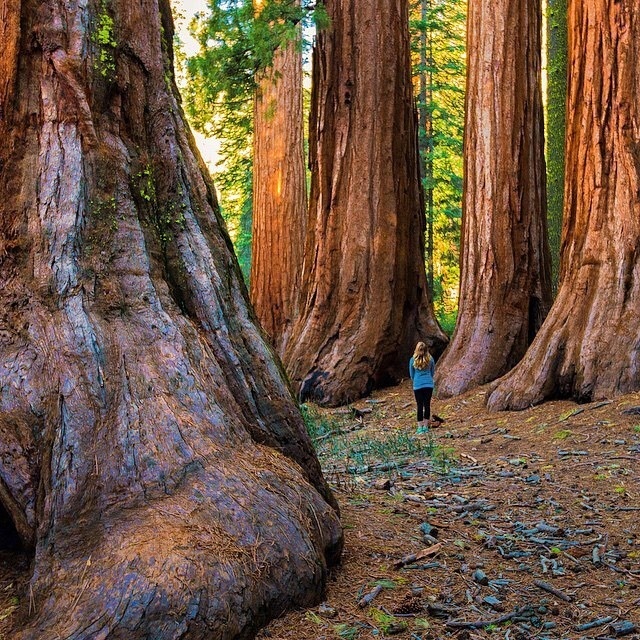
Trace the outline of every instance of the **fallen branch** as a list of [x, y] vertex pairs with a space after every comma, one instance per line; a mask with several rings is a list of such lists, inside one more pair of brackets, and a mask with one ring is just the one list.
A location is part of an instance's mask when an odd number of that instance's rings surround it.
[[527, 607], [523, 608], [490, 620], [462, 621], [446, 621], [445, 626], [452, 628], [457, 628], [478, 629], [502, 623], [508, 621], [517, 616], [527, 609]]
[[586, 631], [607, 624], [615, 619], [613, 616], [608, 616], [599, 618], [591, 622], [578, 625], [574, 628], [578, 631]]
[[583, 412], [597, 409], [607, 405], [611, 404], [612, 401], [603, 401], [594, 404], [590, 406], [585, 406], [577, 408], [573, 410], [569, 413], [559, 419], [559, 423], [560, 422], [564, 421], [571, 417], [581, 414]]
[[377, 585], [374, 589], [364, 596], [357, 601], [358, 607], [363, 608], [370, 604], [381, 592], [384, 588], [380, 585]]
[[440, 550], [442, 546], [442, 543], [437, 543], [437, 544], [422, 550], [416, 553], [405, 556], [398, 561], [393, 564], [394, 568], [397, 569], [404, 567], [405, 565], [413, 563], [424, 558], [433, 556], [437, 554]]
[[554, 595], [564, 601], [568, 602], [572, 602], [572, 597], [568, 595], [557, 589], [548, 583], [544, 581], [538, 580], [534, 580], [534, 585], [545, 591]]

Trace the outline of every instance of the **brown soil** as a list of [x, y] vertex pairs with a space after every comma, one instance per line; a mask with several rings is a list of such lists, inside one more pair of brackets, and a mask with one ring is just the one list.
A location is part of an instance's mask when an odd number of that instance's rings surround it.
[[[483, 389], [448, 401], [434, 400], [433, 411], [446, 421], [428, 435], [415, 435], [413, 396], [407, 383], [355, 404], [362, 416], [348, 409], [314, 410], [324, 429], [315, 437], [323, 466], [341, 505], [346, 544], [342, 564], [333, 571], [326, 600], [320, 607], [287, 614], [259, 633], [259, 640], [321, 640], [398, 638], [403, 640], [504, 638], [577, 639], [619, 637], [624, 620], [637, 625], [625, 638], [640, 638], [640, 489], [638, 465], [640, 458], [640, 415], [622, 413], [640, 405], [640, 393], [617, 398], [612, 403], [579, 405], [564, 401], [552, 402], [518, 413], [487, 413]], [[14, 609], [26, 599], [27, 557], [0, 553], [0, 638], [6, 638]], [[369, 605], [358, 607], [358, 600], [379, 585], [382, 590]], [[581, 631], [579, 625], [607, 618], [612, 621]], [[425, 523], [432, 527], [432, 540], [424, 537]], [[477, 623], [478, 628], [455, 627], [458, 623]], [[549, 585], [556, 593], [546, 591], [539, 584]]]
[[[259, 639], [368, 639], [389, 637], [417, 640], [445, 638], [579, 638], [640, 637], [640, 490], [638, 464], [640, 457], [640, 415], [622, 412], [640, 406], [640, 394], [627, 395], [608, 403], [579, 405], [566, 401], [551, 402], [522, 412], [489, 413], [484, 406], [484, 389], [446, 401], [434, 400], [432, 410], [446, 420], [428, 436], [415, 434], [413, 398], [407, 383], [353, 405], [366, 413], [360, 418], [344, 410], [315, 410], [338, 435], [321, 434], [316, 438], [323, 466], [341, 505], [346, 544], [342, 565], [333, 572], [325, 603], [315, 609], [290, 613], [260, 632]], [[358, 600], [379, 585], [383, 589], [369, 605], [358, 607]], [[403, 457], [401, 444], [424, 447], [422, 451]], [[424, 522], [433, 527], [431, 540], [423, 536]], [[367, 452], [366, 443], [395, 443], [396, 447], [372, 446]], [[602, 622], [589, 630], [579, 626], [596, 621]]]

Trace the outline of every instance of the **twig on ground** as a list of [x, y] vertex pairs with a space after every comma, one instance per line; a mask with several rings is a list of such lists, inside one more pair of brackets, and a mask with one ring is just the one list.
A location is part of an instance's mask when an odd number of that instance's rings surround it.
[[381, 585], [377, 585], [374, 589], [367, 594], [360, 598], [357, 603], [360, 608], [365, 608], [369, 604], [382, 592], [383, 588]]
[[573, 598], [572, 597], [557, 589], [548, 583], [544, 581], [538, 580], [534, 580], [533, 584], [543, 590], [546, 591], [567, 602], [572, 602]]
[[446, 621], [445, 626], [452, 628], [464, 628], [477, 629], [486, 627], [508, 621], [522, 613], [527, 607], [525, 607], [499, 617], [488, 620], [464, 621]]

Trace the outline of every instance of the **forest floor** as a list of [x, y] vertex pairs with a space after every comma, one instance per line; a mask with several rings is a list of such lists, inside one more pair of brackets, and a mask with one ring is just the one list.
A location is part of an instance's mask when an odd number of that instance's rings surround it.
[[640, 394], [625, 395], [610, 402], [578, 405], [567, 401], [554, 401], [520, 412], [490, 413], [485, 409], [483, 388], [448, 401], [434, 400], [432, 410], [446, 421], [427, 435], [416, 435], [412, 392], [409, 383], [379, 392], [349, 408], [329, 410], [309, 407], [308, 417], [324, 471], [340, 503], [346, 544], [341, 565], [333, 570], [325, 601], [317, 608], [293, 612], [277, 620], [259, 634], [259, 640], [363, 640], [391, 637], [404, 640], [505, 638], [569, 639], [640, 637]]
[[[446, 401], [435, 399], [432, 410], [446, 421], [426, 435], [416, 435], [412, 392], [408, 381], [397, 387], [381, 391], [349, 407], [334, 409], [307, 408], [307, 419], [326, 475], [340, 503], [346, 543], [342, 561], [332, 572], [325, 601], [319, 607], [290, 613], [272, 623], [257, 636], [261, 640], [365, 640], [392, 637], [400, 640], [473, 639], [640, 638], [640, 393], [620, 397], [611, 402], [579, 405], [565, 401], [549, 402], [522, 412], [489, 413], [484, 406], [484, 389]], [[0, 552], [0, 638], [8, 640], [7, 631], [21, 598], [27, 598], [28, 559]]]

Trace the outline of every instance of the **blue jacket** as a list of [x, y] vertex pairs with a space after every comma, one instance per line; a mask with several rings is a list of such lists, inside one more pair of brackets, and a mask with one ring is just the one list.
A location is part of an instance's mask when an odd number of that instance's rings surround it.
[[413, 389], [433, 388], [434, 386], [435, 362], [431, 356], [430, 362], [426, 369], [421, 370], [414, 367], [414, 360], [412, 356], [409, 363], [409, 370], [410, 376], [413, 382]]

